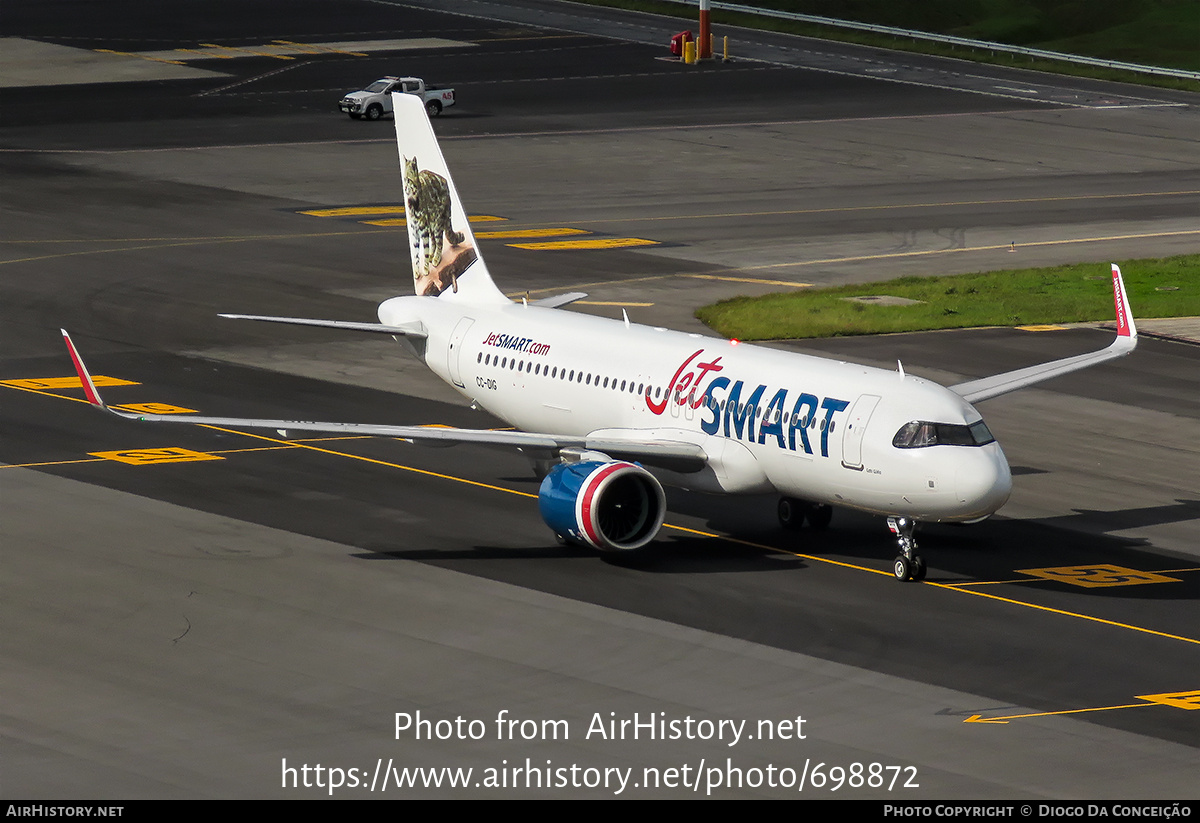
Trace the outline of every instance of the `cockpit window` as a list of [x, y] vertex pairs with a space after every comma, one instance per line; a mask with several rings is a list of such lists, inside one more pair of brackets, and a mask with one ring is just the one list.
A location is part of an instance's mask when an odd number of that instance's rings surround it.
[[908, 449], [940, 445], [971, 446], [981, 446], [995, 441], [995, 439], [982, 419], [975, 423], [967, 425], [920, 421], [913, 421], [902, 426], [893, 439], [893, 447]]

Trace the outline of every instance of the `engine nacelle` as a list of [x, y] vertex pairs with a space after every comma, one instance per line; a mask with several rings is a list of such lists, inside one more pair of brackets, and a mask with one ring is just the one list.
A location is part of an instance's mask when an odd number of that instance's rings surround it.
[[567, 539], [587, 544], [602, 551], [630, 551], [642, 548], [656, 536], [663, 523], [665, 512], [665, 496], [659, 481], [643, 468], [628, 462], [591, 460], [556, 465], [543, 480], [539, 492], [539, 508], [544, 521], [557, 534]]

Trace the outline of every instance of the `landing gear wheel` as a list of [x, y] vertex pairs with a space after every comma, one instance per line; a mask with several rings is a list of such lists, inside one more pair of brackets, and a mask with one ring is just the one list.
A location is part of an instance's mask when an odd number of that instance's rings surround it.
[[801, 528], [805, 519], [807, 506], [800, 501], [789, 497], [781, 497], [777, 505], [777, 516], [782, 527], [787, 530], [797, 530]]
[[893, 570], [894, 576], [901, 581], [913, 580], [920, 581], [926, 577], [926, 567], [923, 558], [917, 554], [917, 545], [913, 535], [916, 527], [916, 521], [906, 517], [889, 517], [887, 521], [889, 528], [897, 537], [898, 546], [900, 553], [894, 561]]
[[383, 112], [382, 107], [378, 104], [372, 104], [365, 110], [365, 115], [367, 120], [373, 121], [377, 120], [381, 117]]
[[808, 522], [811, 528], [817, 531], [822, 531], [828, 528], [832, 518], [833, 510], [831, 506], [824, 504], [813, 504], [809, 509], [807, 513]]
[[911, 573], [911, 580], [918, 582], [922, 581], [925, 579], [927, 571], [927, 567], [922, 557], [918, 555], [914, 557], [915, 563]]

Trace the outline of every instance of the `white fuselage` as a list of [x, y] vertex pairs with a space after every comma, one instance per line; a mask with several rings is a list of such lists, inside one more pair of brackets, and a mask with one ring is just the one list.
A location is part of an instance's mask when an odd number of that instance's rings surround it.
[[1009, 468], [998, 443], [897, 449], [892, 440], [902, 426], [916, 420], [967, 426], [982, 419], [976, 410], [949, 389], [911, 375], [702, 336], [518, 303], [482, 305], [428, 297], [397, 297], [378, 307], [381, 323], [422, 322], [428, 333], [424, 354], [430, 369], [486, 410], [522, 430], [568, 435], [697, 443], [708, 456], [708, 467], [692, 474], [651, 469], [664, 483], [702, 491], [734, 493], [774, 492], [808, 501], [933, 521], [971, 521], [987, 516], [1004, 504], [1012, 487]]

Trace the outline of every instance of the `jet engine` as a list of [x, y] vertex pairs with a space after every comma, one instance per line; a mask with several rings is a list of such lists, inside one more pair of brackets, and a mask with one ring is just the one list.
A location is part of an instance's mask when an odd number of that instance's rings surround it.
[[618, 461], [586, 460], [556, 465], [542, 481], [539, 492], [539, 509], [544, 522], [561, 538], [589, 545], [603, 551], [620, 552], [641, 549], [654, 538], [662, 526], [665, 512], [665, 495], [659, 482], [645, 469], [633, 463]]

